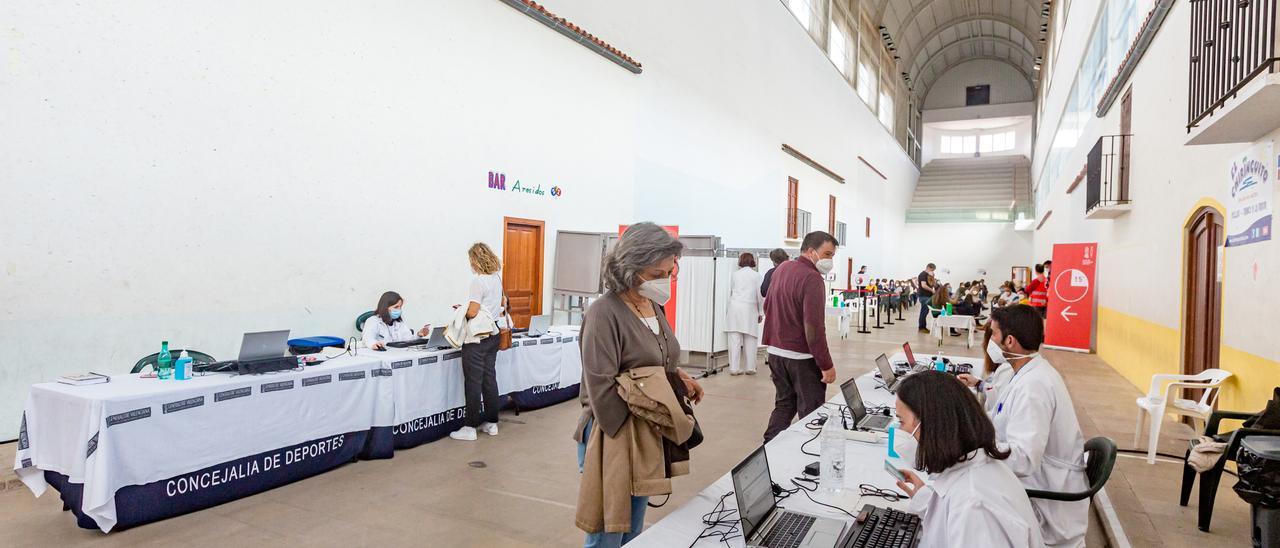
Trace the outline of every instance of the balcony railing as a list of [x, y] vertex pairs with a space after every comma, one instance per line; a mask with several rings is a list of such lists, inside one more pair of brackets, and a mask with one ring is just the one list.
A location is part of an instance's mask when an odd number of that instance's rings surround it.
[[[1087, 159], [1086, 216], [1107, 209], [1118, 213], [1127, 211], [1129, 203], [1129, 183], [1130, 177], [1129, 154], [1132, 135], [1111, 135], [1101, 137], [1089, 153]], [[1113, 217], [1116, 215], [1093, 215], [1104, 217]]]
[[1188, 107], [1188, 132], [1220, 108], [1254, 78], [1266, 72], [1276, 72], [1278, 63], [1276, 23], [1278, 0], [1191, 0], [1190, 59], [1190, 83]]

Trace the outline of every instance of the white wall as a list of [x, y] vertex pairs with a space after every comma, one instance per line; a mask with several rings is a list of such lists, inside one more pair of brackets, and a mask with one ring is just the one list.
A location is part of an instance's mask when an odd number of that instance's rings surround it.
[[[1001, 282], [1009, 280], [1012, 266], [1031, 266], [1035, 260], [1031, 232], [1014, 231], [1011, 223], [907, 223], [903, 232], [899, 267], [897, 277], [915, 277], [930, 261], [938, 267], [936, 275], [939, 280], [958, 286], [961, 282], [984, 278], [993, 291]], [[985, 270], [987, 274], [982, 276], [978, 270]]]
[[977, 85], [990, 85], [990, 104], [997, 104], [1027, 102], [1036, 99], [1029, 83], [1020, 71], [1003, 62], [986, 59], [980, 59], [959, 64], [944, 74], [933, 84], [924, 102], [924, 109], [934, 109], [964, 107], [966, 98], [966, 87]]
[[[780, 144], [789, 143], [851, 180], [838, 191], [852, 233], [860, 234], [865, 211], [878, 215], [875, 240], [854, 249], [874, 265], [899, 244], [903, 214], [917, 175], [908, 159], [780, 3], [656, 1], [626, 6], [581, 0], [554, 0], [548, 6], [645, 63], [645, 73], [635, 76], [497, 1], [434, 1], [413, 4], [310, 2], [190, 4], [147, 3], [107, 4], [11, 2], [0, 6], [6, 25], [6, 71], [0, 101], [0, 178], [11, 199], [0, 201], [0, 263], [0, 439], [14, 436], [27, 385], [77, 370], [123, 371], [165, 339], [222, 357], [235, 356], [241, 332], [288, 327], [296, 334], [352, 334], [352, 320], [388, 288], [404, 293], [410, 322], [442, 321], [467, 288], [466, 246], [480, 239], [500, 248], [503, 215], [547, 221], [546, 280], [550, 280], [555, 230], [614, 230], [617, 224], [646, 220], [679, 225], [685, 234], [719, 234], [729, 246], [781, 246], [789, 161]], [[509, 180], [564, 188], [562, 198], [523, 196], [486, 188], [487, 171], [502, 170]], [[862, 154], [890, 178], [882, 182], [856, 160]], [[825, 227], [825, 190], [813, 225]], [[761, 40], [725, 41], [723, 35], [769, 37]]]
[[[1099, 305], [1172, 329], [1180, 329], [1183, 279], [1183, 226], [1202, 198], [1228, 204], [1230, 161], [1252, 145], [1248, 143], [1210, 146], [1185, 146], [1188, 69], [1186, 60], [1191, 6], [1177, 2], [1130, 80], [1133, 90], [1131, 177], [1132, 212], [1113, 221], [1084, 219], [1085, 186], [1068, 195], [1064, 191], [1084, 163], [1087, 151], [1101, 135], [1118, 134], [1120, 109], [1118, 102], [1103, 119], [1092, 118], [1051, 190], [1045, 209], [1053, 211], [1043, 228], [1035, 233], [1036, 257], [1048, 257], [1054, 243], [1098, 241]], [[1280, 360], [1280, 345], [1273, 333], [1280, 316], [1270, 292], [1280, 280], [1280, 243], [1273, 241], [1226, 249], [1223, 276], [1223, 344], [1270, 360]], [[1064, 68], [1078, 66], [1088, 33], [1068, 33], [1058, 64], [1064, 70], [1055, 76], [1045, 113], [1060, 113], [1074, 75]], [[1077, 0], [1072, 3], [1068, 28], [1083, 28], [1096, 14], [1097, 0]], [[1047, 137], [1037, 143], [1036, 174], [1048, 145]], [[1041, 125], [1042, 131], [1052, 131], [1053, 125]], [[1268, 137], [1280, 141], [1280, 132]]]

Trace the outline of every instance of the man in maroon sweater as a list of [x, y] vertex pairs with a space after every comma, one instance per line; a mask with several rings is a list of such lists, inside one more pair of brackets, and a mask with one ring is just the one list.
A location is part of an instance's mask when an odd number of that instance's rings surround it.
[[826, 232], [818, 231], [807, 234], [802, 242], [800, 256], [775, 268], [764, 305], [765, 315], [763, 342], [768, 348], [768, 363], [776, 390], [775, 405], [763, 438], [766, 443], [790, 425], [793, 416], [804, 417], [825, 403], [825, 384], [833, 383], [836, 377], [825, 334], [825, 275], [832, 270], [837, 240]]

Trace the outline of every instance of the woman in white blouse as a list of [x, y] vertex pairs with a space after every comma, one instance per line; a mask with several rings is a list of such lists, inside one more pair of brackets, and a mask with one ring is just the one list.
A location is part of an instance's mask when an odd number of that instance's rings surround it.
[[921, 516], [922, 528], [919, 546], [923, 548], [956, 546], [1009, 547], [1044, 547], [1040, 526], [1021, 482], [1004, 461], [1011, 454], [998, 448], [994, 426], [973, 394], [947, 373], [927, 371], [905, 377], [897, 392], [896, 411], [901, 424], [894, 438], [894, 449], [905, 462], [929, 474], [928, 484], [909, 468], [901, 470], [908, 480], [897, 483], [911, 498], [908, 510]]
[[375, 350], [385, 350], [387, 342], [395, 342], [411, 340], [418, 337], [426, 337], [430, 332], [430, 324], [426, 325], [415, 334], [402, 319], [402, 313], [404, 301], [398, 293], [393, 291], [387, 291], [380, 297], [374, 314], [365, 321], [362, 330], [362, 338], [366, 347]]
[[731, 276], [726, 330], [731, 375], [756, 374], [756, 365], [758, 341], [760, 331], [759, 326], [762, 319], [764, 298], [761, 294], [762, 277], [756, 269], [757, 263], [755, 256], [750, 253], [741, 253], [738, 262], [739, 269]]
[[494, 322], [491, 334], [474, 343], [462, 344], [462, 367], [464, 380], [465, 413], [463, 426], [450, 434], [450, 438], [466, 441], [476, 441], [478, 430], [495, 437], [498, 433], [498, 415], [500, 400], [496, 379], [496, 358], [499, 351], [499, 329], [496, 321], [505, 314], [500, 259], [485, 243], [474, 243], [467, 252], [473, 276], [469, 287], [466, 317], [468, 321], [480, 316]]

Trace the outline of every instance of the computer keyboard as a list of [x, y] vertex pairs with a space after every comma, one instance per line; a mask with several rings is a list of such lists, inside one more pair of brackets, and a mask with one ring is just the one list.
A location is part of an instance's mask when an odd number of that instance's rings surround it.
[[772, 548], [793, 548], [798, 547], [815, 521], [814, 517], [788, 512], [784, 512], [763, 540], [763, 545]]
[[409, 340], [385, 343], [388, 347], [401, 349], [416, 346], [424, 345], [428, 343], [430, 339], [424, 338], [417, 338]]
[[877, 507], [869, 504], [864, 506], [858, 517], [861, 527], [853, 543], [854, 548], [911, 548], [916, 545], [920, 528], [920, 519], [916, 515], [889, 508]]

